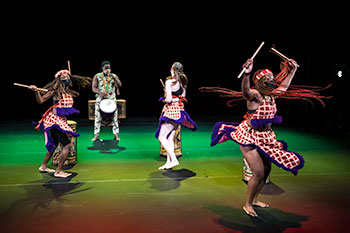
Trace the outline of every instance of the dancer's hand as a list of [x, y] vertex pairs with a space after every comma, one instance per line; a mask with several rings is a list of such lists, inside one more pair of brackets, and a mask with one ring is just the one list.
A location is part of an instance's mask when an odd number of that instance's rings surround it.
[[253, 59], [249, 59], [243, 64], [242, 68], [245, 68], [245, 73], [248, 74], [252, 71], [253, 67]]
[[296, 70], [298, 66], [297, 62], [295, 60], [291, 59], [289, 59], [288, 64], [291, 68], [292, 70]]
[[37, 91], [37, 87], [35, 85], [31, 85], [27, 88], [33, 91]]

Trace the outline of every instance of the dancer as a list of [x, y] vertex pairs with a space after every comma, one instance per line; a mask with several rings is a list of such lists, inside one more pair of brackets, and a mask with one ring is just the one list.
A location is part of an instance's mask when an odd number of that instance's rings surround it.
[[[41, 104], [52, 97], [53, 99], [53, 105], [43, 114], [42, 118], [34, 129], [43, 131], [45, 135], [45, 143], [47, 150], [45, 157], [38, 171], [53, 173], [55, 177], [65, 178], [71, 175], [71, 173], [63, 172], [62, 167], [67, 157], [71, 147], [69, 137], [78, 137], [80, 134], [73, 131], [67, 123], [67, 119], [66, 116], [81, 113], [73, 107], [73, 97], [79, 96], [79, 93], [68, 88], [72, 85], [72, 83], [70, 74], [68, 70], [61, 70], [55, 74], [55, 79], [43, 88], [49, 89], [47, 93], [43, 95], [42, 94], [35, 85], [30, 85], [28, 88], [35, 92], [36, 99], [39, 104]], [[56, 170], [51, 169], [47, 167], [47, 165], [54, 152], [59, 142], [63, 146], [60, 154], [60, 158]]]
[[251, 168], [253, 174], [248, 183], [246, 200], [243, 209], [245, 213], [253, 217], [258, 216], [253, 207], [254, 206], [266, 208], [270, 205], [258, 200], [258, 196], [271, 170], [271, 162], [283, 169], [297, 175], [299, 169], [304, 166], [304, 160], [302, 156], [296, 153], [287, 150], [288, 146], [284, 141], [277, 141], [276, 136], [271, 127], [272, 123], [279, 124], [282, 122], [282, 118], [276, 115], [277, 110], [275, 102], [275, 98], [302, 99], [312, 102], [311, 99], [317, 99], [324, 105], [323, 99], [331, 98], [329, 97], [321, 96], [317, 91], [323, 90], [329, 87], [324, 88], [290, 85], [298, 66], [294, 60], [288, 59], [281, 63], [281, 72], [275, 76], [269, 69], [258, 70], [253, 76], [255, 87], [250, 88], [250, 74], [253, 68], [253, 60], [249, 58], [243, 66], [244, 74], [241, 86], [243, 92], [239, 92], [224, 88], [216, 87], [206, 87], [200, 88], [201, 91], [210, 92], [219, 92], [223, 94], [222, 97], [234, 97], [228, 103], [229, 106], [234, 101], [245, 99], [247, 103], [248, 110], [241, 123], [229, 122], [217, 122], [214, 126], [211, 141], [212, 146], [230, 139], [234, 141], [240, 145], [241, 152]]
[[186, 94], [186, 90], [188, 81], [187, 77], [183, 71], [183, 67], [181, 63], [175, 62], [172, 66], [170, 71], [172, 76], [166, 78], [165, 87], [165, 92], [166, 96], [159, 99], [165, 103], [159, 121], [159, 125], [155, 135], [163, 146], [167, 152], [167, 160], [165, 164], [158, 169], [161, 170], [170, 169], [179, 165], [179, 163], [176, 157], [174, 150], [174, 143], [173, 139], [177, 128], [180, 123], [194, 132], [197, 128], [196, 123], [192, 120], [188, 114], [184, 109], [184, 102], [188, 102], [185, 98]]
[[[95, 75], [92, 82], [92, 90], [96, 95], [95, 111], [94, 132], [94, 138], [90, 140], [94, 141], [99, 140], [100, 131], [102, 118], [100, 110], [100, 104], [103, 99], [110, 99], [117, 102], [116, 95], [120, 95], [119, 88], [122, 84], [118, 76], [112, 73], [111, 72], [111, 63], [108, 61], [103, 61], [101, 68], [102, 72]], [[118, 113], [117, 108], [112, 118], [112, 131], [114, 135], [114, 140], [120, 140], [119, 135]]]

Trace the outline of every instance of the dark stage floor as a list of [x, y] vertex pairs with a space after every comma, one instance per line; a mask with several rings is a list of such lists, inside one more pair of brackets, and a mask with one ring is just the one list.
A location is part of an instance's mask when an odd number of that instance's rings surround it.
[[82, 134], [78, 139], [78, 163], [69, 170], [75, 175], [68, 179], [58, 179], [48, 174], [39, 173], [37, 169], [41, 162], [45, 153], [43, 134], [34, 130], [28, 121], [1, 121], [0, 148], [0, 172], [1, 176], [0, 189], [0, 233], [81, 232], [107, 233], [118, 232], [204, 233], [253, 232], [332, 232], [337, 233], [350, 231], [347, 225], [349, 219], [350, 167], [350, 150], [349, 140], [282, 127], [274, 128], [278, 139], [284, 139], [289, 145], [289, 150], [299, 152], [306, 161], [305, 166], [296, 177], [274, 166], [271, 175], [271, 183], [264, 187], [261, 199], [270, 204], [271, 208], [257, 210], [260, 218], [250, 218], [241, 209], [245, 199], [246, 185], [242, 180], [242, 157], [238, 146], [231, 141], [210, 148], [211, 128], [214, 122], [198, 122], [199, 128], [197, 132], [182, 129], [183, 155], [177, 168], [171, 171], [160, 171], [156, 169], [165, 162], [159, 155], [159, 143], [153, 136], [157, 126], [157, 118], [123, 119], [120, 130], [121, 141], [117, 144], [109, 143], [113, 136], [110, 128], [103, 128], [101, 138], [105, 140], [103, 144], [96, 146], [89, 140], [93, 137], [92, 130], [92, 123], [78, 119], [78, 132]]

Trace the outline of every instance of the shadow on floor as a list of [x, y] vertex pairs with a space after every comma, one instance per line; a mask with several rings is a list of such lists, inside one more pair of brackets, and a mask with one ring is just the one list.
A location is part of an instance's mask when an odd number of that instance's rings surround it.
[[256, 211], [259, 217], [255, 218], [249, 216], [245, 214], [243, 210], [227, 206], [212, 204], [207, 204], [205, 208], [221, 216], [219, 219], [214, 219], [214, 223], [221, 225], [222, 227], [237, 231], [244, 233], [280, 233], [284, 232], [288, 228], [301, 228], [301, 222], [308, 220], [308, 217], [285, 212], [281, 210], [272, 208], [255, 208]]
[[[91, 147], [87, 147], [87, 149], [92, 150], [100, 150], [100, 153], [111, 154], [116, 154], [126, 149], [127, 148], [118, 146], [119, 141], [113, 140], [97, 140], [93, 142], [93, 146]], [[113, 151], [114, 149], [118, 151]]]
[[148, 181], [151, 185], [150, 189], [154, 189], [158, 191], [168, 191], [173, 189], [177, 189], [180, 185], [180, 182], [189, 178], [196, 176], [196, 173], [193, 172], [187, 169], [181, 169], [179, 170], [158, 171], [150, 174], [149, 177]]
[[18, 199], [11, 204], [0, 216], [0, 223], [7, 219], [16, 218], [16, 214], [19, 210], [20, 212], [27, 211], [30, 213], [43, 214], [52, 214], [57, 211], [59, 213], [61, 205], [65, 203], [70, 202], [70, 200], [63, 197], [70, 195], [86, 191], [92, 188], [91, 187], [80, 189], [84, 184], [84, 182], [70, 182], [78, 173], [72, 173], [72, 175], [67, 178], [56, 178], [51, 174], [45, 173], [41, 173], [42, 179], [19, 185], [18, 184], [18, 188], [24, 189], [25, 193]]
[[[260, 194], [267, 195], [280, 195], [284, 193], [286, 191], [280, 187], [272, 182], [270, 181], [269, 183], [265, 184], [260, 193]], [[249, 183], [246, 181], [242, 181], [246, 184]]]

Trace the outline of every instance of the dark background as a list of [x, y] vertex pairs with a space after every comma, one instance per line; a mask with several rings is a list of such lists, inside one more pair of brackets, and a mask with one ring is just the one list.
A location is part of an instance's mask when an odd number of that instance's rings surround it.
[[[208, 1], [162, 1], [162, 4], [143, 1], [86, 1], [73, 7], [71, 2], [58, 2], [51, 2], [51, 6], [31, 3], [22, 4], [16, 2], [2, 10], [8, 14], [1, 16], [3, 41], [2, 46], [2, 99], [3, 109], [1, 115], [2, 120], [40, 119], [41, 114], [51, 105], [51, 100], [41, 105], [36, 103], [34, 93], [24, 88], [12, 86], [14, 82], [43, 86], [54, 79], [54, 74], [59, 70], [67, 68], [67, 60], [70, 60], [73, 74], [93, 77], [99, 70], [102, 61], [109, 60], [112, 65], [112, 72], [119, 76], [123, 84], [120, 98], [127, 100], [127, 117], [140, 116], [159, 116], [162, 106], [157, 99], [164, 94], [159, 79], [163, 79], [170, 74], [170, 68], [173, 62], [180, 61], [189, 80], [186, 109], [194, 120], [240, 120], [246, 109], [244, 101], [232, 108], [226, 107], [226, 99], [219, 98], [217, 94], [199, 92], [198, 88], [204, 86], [220, 86], [240, 91], [240, 80], [235, 77], [240, 73], [242, 64], [252, 55], [261, 42], [265, 40], [265, 45], [255, 59], [254, 70], [261, 68], [269, 68], [275, 73], [279, 72], [280, 58], [267, 50], [274, 44], [279, 51], [298, 62], [300, 66], [292, 84], [325, 86], [332, 82], [332, 87], [323, 93], [334, 97], [330, 100], [326, 100], [326, 109], [315, 100], [313, 107], [309, 102], [298, 100], [278, 100], [278, 114], [284, 117], [284, 125], [301, 127], [305, 129], [330, 133], [349, 134], [349, 106], [348, 102], [349, 70], [349, 62], [345, 56], [349, 50], [348, 41], [349, 33], [344, 26], [346, 17], [343, 6], [297, 6], [291, 3], [284, 5], [254, 5], [250, 2], [228, 5], [218, 2], [214, 4]], [[75, 99], [75, 107], [81, 111], [81, 117], [87, 118], [87, 100], [95, 98], [90, 88], [86, 90], [80, 90], [81, 95]], [[338, 70], [343, 70], [343, 77], [339, 78], [336, 74]]]

